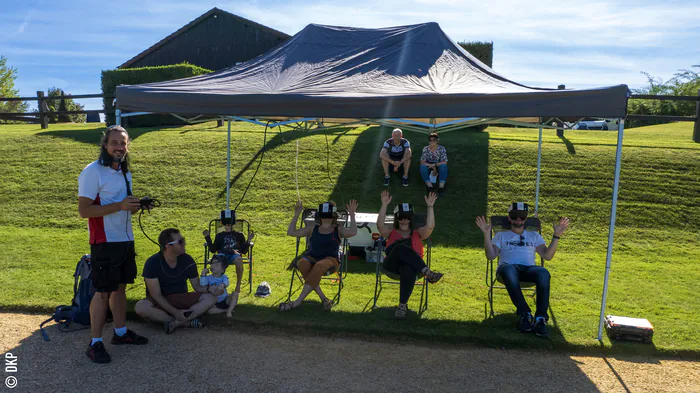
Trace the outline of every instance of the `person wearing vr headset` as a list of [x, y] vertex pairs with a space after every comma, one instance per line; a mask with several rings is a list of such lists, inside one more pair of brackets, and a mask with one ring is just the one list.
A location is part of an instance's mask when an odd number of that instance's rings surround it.
[[80, 174], [78, 181], [78, 210], [80, 217], [88, 219], [89, 238], [92, 266], [91, 279], [96, 292], [90, 303], [90, 330], [93, 337], [85, 354], [95, 363], [107, 363], [111, 361], [111, 357], [105, 348], [101, 337], [108, 307], [111, 309], [114, 320], [114, 334], [111, 341], [113, 345], [129, 344], [142, 345], [147, 343], [148, 339], [126, 328], [126, 301], [125, 288], [127, 284], [132, 284], [137, 274], [131, 218], [140, 208], [139, 199], [131, 194], [132, 175], [130, 171], [129, 148], [130, 139], [126, 130], [119, 126], [111, 126], [105, 130], [101, 141], [99, 158], [85, 167]]
[[400, 287], [399, 304], [395, 314], [396, 318], [402, 319], [406, 317], [407, 311], [407, 303], [412, 293], [416, 279], [419, 274], [423, 276], [431, 283], [436, 283], [443, 277], [442, 273], [431, 271], [423, 260], [424, 251], [422, 241], [430, 237], [435, 227], [434, 204], [437, 199], [435, 192], [425, 196], [427, 211], [426, 225], [419, 228], [415, 228], [413, 205], [406, 203], [398, 203], [394, 210], [394, 225], [392, 229], [384, 224], [388, 206], [392, 199], [389, 192], [385, 190], [381, 194], [382, 205], [379, 211], [377, 221], [377, 227], [381, 236], [387, 239], [386, 257], [383, 262], [383, 268], [388, 271], [400, 276]]
[[[476, 218], [476, 224], [482, 231], [484, 235], [484, 246], [486, 255], [489, 261], [499, 257], [499, 264], [496, 275], [502, 280], [507, 290], [520, 318], [519, 327], [520, 332], [530, 332], [534, 330], [535, 334], [540, 337], [549, 337], [547, 326], [550, 289], [550, 274], [544, 267], [536, 265], [535, 258], [535, 253], [539, 254], [543, 259], [548, 261], [552, 259], [556, 251], [559, 241], [569, 224], [569, 219], [564, 217], [560, 218], [559, 222], [553, 226], [554, 234], [548, 247], [539, 232], [525, 230], [525, 224], [528, 214], [528, 204], [521, 202], [514, 202], [509, 208], [508, 219], [511, 225], [510, 231], [497, 232], [491, 240], [491, 224], [482, 216]], [[536, 287], [536, 312], [534, 318], [531, 314], [531, 310], [522, 293], [520, 285], [520, 280], [535, 283]]]
[[[217, 296], [222, 295], [225, 290], [217, 286], [205, 286], [201, 285], [195, 261], [186, 251], [186, 242], [179, 230], [174, 228], [169, 228], [162, 231], [157, 239], [162, 251], [153, 255], [146, 260], [142, 273], [146, 286], [146, 298], [138, 301], [135, 306], [135, 311], [138, 315], [146, 320], [163, 324], [166, 334], [170, 334], [179, 327], [202, 328], [203, 324], [197, 317], [206, 312], [217, 303]], [[187, 280], [195, 291], [188, 292]]]
[[[240, 293], [241, 284], [244, 270], [242, 255], [247, 253], [255, 235], [252, 231], [247, 241], [243, 233], [233, 230], [233, 225], [235, 222], [235, 211], [227, 211], [222, 211], [221, 222], [224, 227], [224, 231], [217, 233], [213, 242], [207, 229], [202, 232], [211, 253], [219, 253], [221, 257], [226, 259], [227, 265], [235, 265], [236, 269], [236, 286], [229, 300], [233, 305], [231, 310], [236, 307]], [[232, 213], [226, 216], [225, 212]]]
[[317, 219], [315, 224], [297, 229], [296, 224], [303, 209], [301, 201], [296, 202], [294, 214], [288, 228], [287, 235], [297, 237], [308, 237], [308, 248], [296, 261], [296, 266], [304, 280], [304, 285], [298, 298], [291, 302], [284, 302], [279, 305], [279, 310], [283, 312], [289, 311], [300, 306], [305, 298], [314, 290], [322, 301], [323, 310], [330, 311], [334, 304], [323, 292], [320, 286], [321, 277], [329, 271], [336, 271], [339, 267], [339, 254], [341, 242], [341, 237], [348, 238], [356, 235], [357, 229], [355, 216], [358, 205], [357, 201], [353, 199], [345, 206], [350, 219], [350, 227], [339, 226], [337, 222], [338, 215], [335, 202], [328, 202], [320, 204], [317, 213]]

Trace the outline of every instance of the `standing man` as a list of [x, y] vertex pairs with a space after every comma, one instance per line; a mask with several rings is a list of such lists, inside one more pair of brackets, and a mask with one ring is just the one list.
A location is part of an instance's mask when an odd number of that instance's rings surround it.
[[[508, 209], [508, 219], [511, 225], [511, 230], [499, 232], [491, 240], [491, 224], [482, 216], [476, 218], [476, 224], [483, 231], [485, 252], [489, 261], [499, 257], [499, 264], [496, 275], [503, 283], [507, 290], [520, 318], [519, 329], [522, 332], [534, 331], [538, 337], [550, 337], [546, 325], [548, 317], [547, 311], [549, 306], [550, 284], [550, 274], [544, 267], [535, 265], [535, 253], [539, 254], [543, 259], [548, 261], [552, 259], [556, 251], [559, 240], [569, 225], [569, 218], [561, 218], [558, 223], [553, 226], [554, 234], [548, 247], [539, 232], [525, 230], [525, 224], [528, 214], [528, 204], [521, 202], [514, 202]], [[531, 310], [522, 293], [519, 281], [526, 281], [536, 283], [536, 311], [534, 319], [531, 314]]]
[[114, 333], [111, 340], [112, 345], [130, 344], [141, 345], [148, 343], [148, 339], [126, 328], [126, 302], [125, 285], [133, 283], [137, 272], [135, 260], [134, 240], [130, 216], [140, 208], [139, 199], [133, 196], [131, 190], [132, 175], [129, 169], [129, 161], [128, 148], [130, 140], [126, 130], [120, 126], [111, 126], [105, 130], [101, 143], [99, 158], [85, 167], [78, 178], [79, 213], [81, 218], [88, 218], [89, 239], [91, 251], [92, 270], [91, 276], [95, 292], [90, 305], [90, 318], [92, 339], [86, 353], [91, 360], [97, 363], [109, 363], [111, 359], [102, 342], [102, 332], [106, 317], [107, 307], [111, 309], [114, 320]]
[[403, 171], [402, 186], [408, 186], [408, 175], [412, 153], [409, 141], [403, 138], [401, 129], [397, 128], [392, 131], [392, 138], [385, 141], [380, 153], [380, 158], [384, 172], [384, 186], [389, 186], [390, 182], [390, 172], [398, 172], [402, 166]]

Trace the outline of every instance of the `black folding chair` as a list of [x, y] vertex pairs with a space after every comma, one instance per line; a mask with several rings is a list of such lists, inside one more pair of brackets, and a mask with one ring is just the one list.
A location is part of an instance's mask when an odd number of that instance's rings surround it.
[[[338, 258], [340, 266], [336, 269], [331, 269], [327, 271], [322, 279], [338, 285], [335, 297], [331, 300], [335, 303], [340, 303], [341, 293], [347, 273], [348, 245], [348, 240], [341, 236], [341, 250]], [[299, 282], [301, 288], [305, 283], [297, 267], [297, 262], [304, 253], [300, 252], [301, 238], [296, 237], [296, 253], [291, 265], [292, 271], [287, 301], [289, 302], [294, 291], [294, 287], [295, 277]], [[305, 220], [313, 220], [318, 223], [316, 220], [316, 209], [304, 209], [301, 216], [302, 218], [299, 228], [303, 228]], [[348, 213], [344, 211], [338, 211], [338, 217], [337, 221], [339, 226], [345, 226], [347, 222]], [[309, 245], [309, 237], [305, 237], [305, 246], [304, 251], [308, 249]]]
[[[377, 303], [378, 299], [381, 294], [384, 285], [400, 285], [400, 275], [384, 269], [382, 255], [385, 251], [386, 245], [386, 239], [381, 237], [375, 241], [375, 246], [377, 254], [377, 263], [375, 275], [375, 286], [373, 308], [377, 308]], [[428, 299], [429, 291], [428, 280], [420, 271], [416, 277], [415, 286], [421, 286], [421, 297], [418, 314], [421, 315], [428, 309]], [[431, 264], [432, 242], [430, 237], [425, 240], [426, 244], [426, 249], [424, 257], [426, 265], [430, 269]], [[393, 226], [393, 217], [387, 215], [386, 224]], [[415, 215], [416, 222], [420, 222], [422, 217]], [[384, 276], [388, 277], [390, 280], [383, 279]]]
[[[250, 242], [251, 229], [249, 221], [237, 219], [233, 226], [233, 230], [246, 234], [246, 241], [249, 241], [250, 245], [247, 254], [241, 254], [242, 261], [244, 265], [248, 265], [248, 275], [249, 293], [251, 293], [253, 284], [252, 278], [253, 272], [253, 254], [254, 242]], [[213, 241], [215, 235], [223, 230], [223, 225], [221, 225], [221, 218], [210, 220], [208, 228]], [[204, 265], [206, 268], [206, 265], [212, 256], [206, 241], [204, 243]]]
[[[494, 270], [494, 262], [499, 259], [491, 260], [487, 258], [486, 267], [486, 285], [488, 288], [488, 299], [490, 310], [490, 316], [494, 318], [493, 299], [494, 289], [506, 289], [501, 278], [496, 274], [497, 266]], [[510, 230], [511, 226], [507, 216], [493, 216], [491, 219], [491, 239], [498, 232]], [[541, 224], [539, 218], [531, 217], [526, 220], [525, 225], [525, 229], [535, 230], [541, 234]], [[535, 283], [524, 281], [520, 281], [520, 286], [523, 291], [530, 291], [533, 299], [536, 295], [536, 290]], [[540, 265], [544, 268], [544, 259], [540, 257]], [[500, 283], [500, 285], [495, 284]]]

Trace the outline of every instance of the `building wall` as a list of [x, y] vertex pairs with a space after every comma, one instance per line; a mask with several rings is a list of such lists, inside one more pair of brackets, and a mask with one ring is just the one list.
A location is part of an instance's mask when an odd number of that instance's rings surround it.
[[185, 62], [213, 70], [223, 69], [259, 56], [284, 41], [282, 37], [252, 25], [247, 24], [225, 13], [218, 13], [210, 16], [185, 32], [170, 40], [162, 46], [125, 68], [167, 65]]

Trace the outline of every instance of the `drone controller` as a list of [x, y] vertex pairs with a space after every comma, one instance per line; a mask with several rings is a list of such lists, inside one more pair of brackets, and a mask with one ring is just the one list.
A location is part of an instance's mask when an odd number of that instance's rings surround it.
[[146, 197], [141, 198], [139, 202], [140, 204], [140, 209], [150, 211], [151, 208], [159, 207], [160, 203], [157, 199], [148, 197], [149, 196], [144, 196]]

